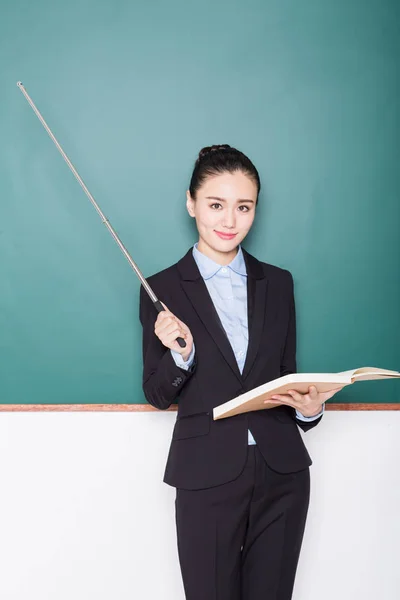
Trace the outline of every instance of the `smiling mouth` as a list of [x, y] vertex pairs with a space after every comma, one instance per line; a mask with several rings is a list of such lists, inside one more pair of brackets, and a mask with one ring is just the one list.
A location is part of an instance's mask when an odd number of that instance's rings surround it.
[[235, 233], [231, 234], [220, 232], [216, 230], [215, 229], [215, 233], [221, 236], [226, 237], [233, 237], [237, 234]]

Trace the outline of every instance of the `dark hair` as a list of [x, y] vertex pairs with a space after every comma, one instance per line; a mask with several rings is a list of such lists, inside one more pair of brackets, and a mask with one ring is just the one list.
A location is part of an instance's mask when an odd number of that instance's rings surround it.
[[243, 153], [227, 144], [215, 145], [202, 148], [196, 161], [190, 183], [189, 191], [194, 200], [197, 192], [207, 178], [219, 175], [227, 172], [232, 173], [237, 171], [241, 171], [252, 179], [257, 187], [257, 203], [261, 185], [259, 175], [257, 170], [249, 158]]

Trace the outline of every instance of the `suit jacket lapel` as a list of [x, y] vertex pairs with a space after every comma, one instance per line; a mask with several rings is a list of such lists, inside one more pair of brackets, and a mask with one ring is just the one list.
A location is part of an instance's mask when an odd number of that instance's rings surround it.
[[182, 287], [202, 322], [218, 347], [224, 358], [241, 384], [250, 371], [256, 357], [263, 331], [267, 282], [261, 263], [254, 257], [242, 248], [246, 264], [247, 278], [248, 321], [249, 339], [247, 354], [244, 368], [241, 374], [231, 345], [213, 303], [205, 283], [200, 273], [192, 254], [192, 247], [177, 264], [181, 279]]
[[249, 336], [247, 354], [241, 378], [246, 379], [252, 367], [258, 352], [264, 329], [264, 325], [268, 280], [264, 273], [261, 263], [254, 257], [248, 253], [242, 248], [246, 264], [247, 272], [247, 291], [248, 313], [248, 328]]

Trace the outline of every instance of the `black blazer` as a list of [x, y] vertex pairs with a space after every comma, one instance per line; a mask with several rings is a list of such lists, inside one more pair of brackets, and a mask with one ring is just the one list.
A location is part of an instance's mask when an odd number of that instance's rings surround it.
[[195, 344], [195, 361], [189, 371], [179, 368], [175, 363], [170, 352], [155, 335], [153, 327], [158, 314], [142, 285], [140, 289], [140, 318], [143, 328], [143, 391], [149, 403], [159, 409], [166, 409], [179, 398], [177, 415], [164, 477], [165, 482], [175, 487], [187, 489], [199, 489], [216, 486], [231, 481], [239, 475], [245, 464], [247, 451], [247, 430], [250, 429], [267, 464], [277, 472], [288, 473], [306, 469], [312, 462], [302, 440], [298, 425], [305, 431], [316, 426], [320, 419], [308, 423], [296, 420], [295, 409], [285, 406], [243, 414], [216, 421], [212, 419], [212, 408], [255, 387], [284, 375], [296, 372], [296, 333], [293, 279], [289, 271], [259, 261], [242, 247], [247, 270], [249, 344], [244, 368], [241, 374], [232, 348], [190, 249], [182, 259], [172, 266], [149, 277], [148, 281], [159, 299], [190, 328]]

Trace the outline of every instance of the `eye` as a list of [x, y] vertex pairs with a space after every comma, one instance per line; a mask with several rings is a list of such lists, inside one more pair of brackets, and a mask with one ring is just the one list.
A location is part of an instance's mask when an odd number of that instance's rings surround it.
[[[249, 212], [251, 208], [246, 205], [240, 205], [239, 207], [239, 211], [242, 212]], [[221, 204], [217, 202], [212, 204], [209, 206], [215, 210], [218, 210], [213, 208], [215, 207], [222, 207], [222, 205]], [[240, 210], [243, 209], [245, 210]]]

